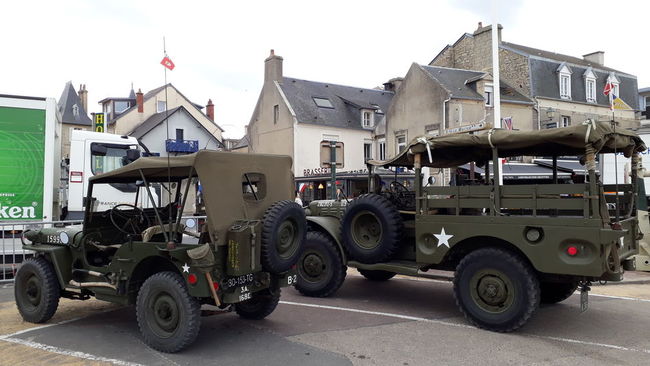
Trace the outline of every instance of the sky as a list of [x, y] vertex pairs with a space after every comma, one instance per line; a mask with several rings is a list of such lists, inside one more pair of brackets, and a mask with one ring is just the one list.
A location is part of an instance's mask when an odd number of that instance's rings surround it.
[[[193, 102], [205, 105], [210, 98], [215, 105], [215, 121], [225, 130], [224, 137], [240, 138], [248, 124], [263, 83], [263, 64], [271, 49], [284, 58], [284, 76], [368, 88], [379, 86], [393, 77], [404, 76], [413, 62], [427, 64], [445, 45], [454, 43], [462, 34], [474, 32], [478, 22], [491, 23], [494, 16], [490, 0], [358, 1], [186, 1], [81, 0], [51, 1], [13, 1], [3, 4], [0, 28], [0, 94], [22, 95], [59, 98], [67, 81], [71, 81], [78, 92], [79, 84], [87, 85], [89, 112], [100, 112], [99, 100], [108, 97], [127, 97], [131, 88], [145, 92], [165, 84], [162, 65], [164, 36], [168, 55], [177, 67], [166, 78]], [[639, 87], [650, 87], [650, 75], [647, 21], [650, 5], [648, 1], [617, 1], [495, 0], [497, 21], [503, 25], [502, 40], [578, 57], [596, 51], [605, 51], [605, 65], [637, 76]]]

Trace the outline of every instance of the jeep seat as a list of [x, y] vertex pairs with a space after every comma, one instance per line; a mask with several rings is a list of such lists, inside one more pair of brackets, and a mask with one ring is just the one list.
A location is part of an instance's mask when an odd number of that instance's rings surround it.
[[[142, 242], [151, 242], [154, 236], [161, 235], [162, 237], [163, 232], [163, 228], [159, 225], [154, 225], [156, 226], [151, 226], [146, 229], [142, 232]], [[183, 224], [179, 224], [173, 223], [171, 229], [171, 231], [184, 233], [186, 226]], [[164, 224], [164, 230], [169, 232], [170, 224]]]

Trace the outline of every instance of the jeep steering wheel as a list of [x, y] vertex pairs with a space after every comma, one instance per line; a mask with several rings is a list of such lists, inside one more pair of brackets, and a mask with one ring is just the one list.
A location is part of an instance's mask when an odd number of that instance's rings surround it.
[[392, 181], [389, 186], [389, 190], [392, 192], [397, 194], [404, 193], [408, 192], [408, 189], [401, 183], [397, 181]]
[[[150, 225], [148, 217], [144, 214], [143, 210], [134, 205], [128, 204], [118, 204], [110, 209], [109, 216], [112, 223], [117, 230], [128, 235], [140, 235], [144, 229], [148, 228]], [[120, 209], [120, 207], [124, 207], [130, 209], [130, 211]]]
[[393, 199], [394, 204], [399, 207], [404, 207], [408, 205], [407, 193], [409, 192], [407, 188], [401, 183], [397, 181], [392, 181], [389, 186], [389, 191]]

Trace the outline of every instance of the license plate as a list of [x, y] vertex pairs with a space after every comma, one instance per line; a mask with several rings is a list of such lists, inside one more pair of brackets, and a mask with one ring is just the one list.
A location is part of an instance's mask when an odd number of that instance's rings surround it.
[[581, 313], [585, 312], [588, 308], [588, 291], [582, 290], [580, 296], [580, 309]]
[[244, 286], [252, 284], [254, 281], [254, 274], [251, 273], [249, 274], [234, 277], [230, 277], [225, 280], [225, 287], [226, 289], [240, 286]]

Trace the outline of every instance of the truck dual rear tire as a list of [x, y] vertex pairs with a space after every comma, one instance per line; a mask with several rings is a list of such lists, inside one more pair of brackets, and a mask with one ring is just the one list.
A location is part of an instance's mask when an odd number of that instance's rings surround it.
[[342, 256], [338, 247], [332, 238], [320, 232], [312, 231], [307, 233], [304, 251], [298, 263], [297, 270], [298, 275], [296, 289], [303, 295], [314, 297], [327, 297], [335, 293], [340, 287], [345, 280], [347, 268], [343, 262]]
[[14, 287], [15, 299], [19, 312], [24, 320], [33, 323], [43, 323], [50, 319], [56, 311], [58, 306], [60, 295], [60, 286], [56, 274], [52, 265], [49, 261], [42, 257], [33, 257], [24, 261], [21, 265], [16, 275]]
[[468, 320], [477, 327], [498, 332], [510, 332], [519, 328], [527, 322], [539, 305], [540, 301], [540, 286], [535, 273], [526, 261], [510, 251], [499, 248], [482, 248], [474, 251], [465, 256], [457, 266], [454, 278], [454, 294], [458, 307]]
[[264, 215], [261, 242], [261, 258], [262, 264], [265, 270], [272, 273], [282, 273], [288, 271], [296, 264], [302, 253], [302, 244], [305, 238], [307, 227], [304, 209], [298, 204], [292, 201], [286, 200], [277, 202], [267, 209]]
[[157, 273], [147, 278], [139, 291], [136, 306], [137, 321], [142, 335], [146, 343], [151, 347], [162, 352], [172, 353], [177, 352], [192, 344], [197, 337], [200, 329], [200, 304], [198, 300], [190, 295], [184, 280], [178, 273], [166, 271]]
[[403, 225], [401, 217], [396, 207], [386, 198], [377, 194], [366, 194], [352, 201], [346, 209], [341, 221], [341, 231], [343, 243], [351, 258], [359, 262], [367, 264], [380, 263], [391, 259], [399, 247]]

